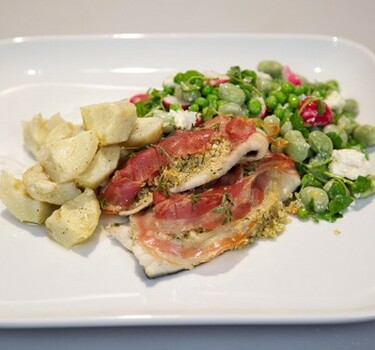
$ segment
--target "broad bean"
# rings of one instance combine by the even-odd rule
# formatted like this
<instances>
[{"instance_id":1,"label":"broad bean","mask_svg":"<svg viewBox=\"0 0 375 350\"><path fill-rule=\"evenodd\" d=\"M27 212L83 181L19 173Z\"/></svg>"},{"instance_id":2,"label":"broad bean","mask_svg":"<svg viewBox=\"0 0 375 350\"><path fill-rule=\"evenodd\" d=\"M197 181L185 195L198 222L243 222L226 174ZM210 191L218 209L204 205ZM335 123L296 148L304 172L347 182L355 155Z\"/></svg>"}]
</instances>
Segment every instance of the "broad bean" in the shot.
<instances>
[{"instance_id":1,"label":"broad bean","mask_svg":"<svg viewBox=\"0 0 375 350\"><path fill-rule=\"evenodd\" d=\"M319 154L322 154L331 155L333 150L333 144L331 140L327 135L320 131L316 130L311 132L308 137L308 141L310 145L312 150Z\"/></svg>"},{"instance_id":2,"label":"broad bean","mask_svg":"<svg viewBox=\"0 0 375 350\"><path fill-rule=\"evenodd\" d=\"M310 186L306 186L308 187L303 188L300 193L300 198L303 205L307 208L317 213L321 213L323 212L328 208L329 200L328 194L323 189L316 187Z\"/></svg>"},{"instance_id":3,"label":"broad bean","mask_svg":"<svg viewBox=\"0 0 375 350\"><path fill-rule=\"evenodd\" d=\"M371 125L365 124L364 125L360 125L356 127L353 133L353 136L355 140L365 147L367 147L375 145L375 125Z\"/></svg>"},{"instance_id":4,"label":"broad bean","mask_svg":"<svg viewBox=\"0 0 375 350\"><path fill-rule=\"evenodd\" d=\"M285 149L286 153L291 157L293 161L297 162L301 162L307 158L308 157L310 145L306 142L301 132L297 130L289 130L284 136L284 137L288 142L288 143Z\"/></svg>"},{"instance_id":5,"label":"broad bean","mask_svg":"<svg viewBox=\"0 0 375 350\"><path fill-rule=\"evenodd\" d=\"M243 90L233 84L229 83L224 83L219 86L218 93L219 98L228 102L232 102L237 104L241 106L245 102L246 96Z\"/></svg>"}]
</instances>

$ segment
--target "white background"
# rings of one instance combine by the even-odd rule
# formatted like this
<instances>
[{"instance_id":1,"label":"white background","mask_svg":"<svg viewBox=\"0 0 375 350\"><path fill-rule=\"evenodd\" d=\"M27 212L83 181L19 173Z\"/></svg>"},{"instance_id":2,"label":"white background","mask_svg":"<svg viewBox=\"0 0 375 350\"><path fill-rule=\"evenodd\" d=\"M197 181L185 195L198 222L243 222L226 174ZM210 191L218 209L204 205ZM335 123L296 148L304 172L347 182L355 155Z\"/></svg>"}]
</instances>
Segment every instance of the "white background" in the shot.
<instances>
[{"instance_id":1,"label":"white background","mask_svg":"<svg viewBox=\"0 0 375 350\"><path fill-rule=\"evenodd\" d=\"M68 34L193 32L242 32L265 33L298 33L321 34L344 37L358 42L375 51L375 26L374 22L375 2L371 0L344 1L322 0L314 1L292 0L284 1L260 0L256 1L236 0L225 1L203 0L180 1L176 0L122 0L101 1L97 0L56 1L38 0L0 0L0 39L21 36ZM375 321L348 325L274 326L227 326L183 327L150 327L30 330L0 330L0 349L92 349L122 349L126 348L149 349L223 349L228 348L253 349L371 349L375 347Z\"/></svg>"}]
</instances>

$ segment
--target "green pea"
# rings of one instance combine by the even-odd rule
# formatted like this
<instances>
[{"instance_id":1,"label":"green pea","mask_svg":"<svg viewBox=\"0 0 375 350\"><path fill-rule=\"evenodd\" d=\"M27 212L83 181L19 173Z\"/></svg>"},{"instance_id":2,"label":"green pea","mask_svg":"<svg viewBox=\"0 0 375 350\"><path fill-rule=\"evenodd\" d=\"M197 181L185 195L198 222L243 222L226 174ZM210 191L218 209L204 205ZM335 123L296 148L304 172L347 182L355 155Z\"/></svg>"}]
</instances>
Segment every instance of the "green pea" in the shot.
<instances>
[{"instance_id":1,"label":"green pea","mask_svg":"<svg viewBox=\"0 0 375 350\"><path fill-rule=\"evenodd\" d=\"M330 133L336 134L341 140L340 147L341 148L346 146L348 141L348 136L345 130L340 128L336 125L332 124L328 124L330 125L326 125L323 129L323 132L329 136Z\"/></svg>"},{"instance_id":2,"label":"green pea","mask_svg":"<svg viewBox=\"0 0 375 350\"><path fill-rule=\"evenodd\" d=\"M281 90L284 94L289 95L294 92L294 85L292 83L288 82L284 82L281 87Z\"/></svg>"},{"instance_id":3,"label":"green pea","mask_svg":"<svg viewBox=\"0 0 375 350\"><path fill-rule=\"evenodd\" d=\"M279 62L270 60L266 60L262 61L258 64L257 69L262 72L266 73L270 75L275 79L276 78L282 78L283 72L283 67Z\"/></svg>"},{"instance_id":4,"label":"green pea","mask_svg":"<svg viewBox=\"0 0 375 350\"><path fill-rule=\"evenodd\" d=\"M219 86L218 93L218 95L221 99L226 101L235 103L239 105L243 104L246 98L245 94L239 87L234 85L235 84L228 83L224 83Z\"/></svg>"},{"instance_id":5,"label":"green pea","mask_svg":"<svg viewBox=\"0 0 375 350\"><path fill-rule=\"evenodd\" d=\"M276 97L272 95L270 96L268 96L265 100L266 106L268 110L272 111L276 109L278 105L278 102Z\"/></svg>"},{"instance_id":6,"label":"green pea","mask_svg":"<svg viewBox=\"0 0 375 350\"><path fill-rule=\"evenodd\" d=\"M298 96L294 94L290 94L288 98L288 103L291 108L295 109L299 106L300 102L300 100Z\"/></svg>"},{"instance_id":7,"label":"green pea","mask_svg":"<svg viewBox=\"0 0 375 350\"><path fill-rule=\"evenodd\" d=\"M199 97L193 102L199 106L204 107L205 107L209 105L209 101L206 99L202 97Z\"/></svg>"},{"instance_id":8,"label":"green pea","mask_svg":"<svg viewBox=\"0 0 375 350\"><path fill-rule=\"evenodd\" d=\"M316 153L323 154L331 155L333 150L333 145L332 141L327 135L320 131L316 130L311 132L308 137L308 141L312 150L316 152Z\"/></svg>"},{"instance_id":9,"label":"green pea","mask_svg":"<svg viewBox=\"0 0 375 350\"><path fill-rule=\"evenodd\" d=\"M188 109L189 111L194 112L199 112L200 108L198 104L193 104L189 106Z\"/></svg>"},{"instance_id":10,"label":"green pea","mask_svg":"<svg viewBox=\"0 0 375 350\"><path fill-rule=\"evenodd\" d=\"M288 98L286 94L284 92L280 91L279 91L275 94L277 101L281 104L282 104L286 103Z\"/></svg>"},{"instance_id":11,"label":"green pea","mask_svg":"<svg viewBox=\"0 0 375 350\"><path fill-rule=\"evenodd\" d=\"M273 111L273 114L279 118L280 119L282 119L284 117L285 113L284 107L283 109L280 105Z\"/></svg>"},{"instance_id":12,"label":"green pea","mask_svg":"<svg viewBox=\"0 0 375 350\"><path fill-rule=\"evenodd\" d=\"M213 94L211 94L206 97L206 98L209 102L210 103L216 103L218 100L219 99L217 95Z\"/></svg>"},{"instance_id":13,"label":"green pea","mask_svg":"<svg viewBox=\"0 0 375 350\"><path fill-rule=\"evenodd\" d=\"M305 140L301 132L297 130L290 130L285 133L284 137L288 142L288 143L285 149L287 155L291 157L293 161L297 162L301 162L303 161L308 157L310 146Z\"/></svg>"},{"instance_id":14,"label":"green pea","mask_svg":"<svg viewBox=\"0 0 375 350\"><path fill-rule=\"evenodd\" d=\"M356 141L365 147L367 147L375 145L375 125L370 125L364 124L366 125L360 125L356 127L353 133L353 136Z\"/></svg>"},{"instance_id":15,"label":"green pea","mask_svg":"<svg viewBox=\"0 0 375 350\"><path fill-rule=\"evenodd\" d=\"M306 186L308 187L303 188L300 193L300 198L303 205L307 208L317 213L321 213L327 210L329 202L329 198L327 193L322 189L317 187L310 186Z\"/></svg>"},{"instance_id":16,"label":"green pea","mask_svg":"<svg viewBox=\"0 0 375 350\"><path fill-rule=\"evenodd\" d=\"M306 90L304 85L297 85L299 86L295 86L294 93L295 95L299 96L305 94Z\"/></svg>"},{"instance_id":17,"label":"green pea","mask_svg":"<svg viewBox=\"0 0 375 350\"><path fill-rule=\"evenodd\" d=\"M263 121L265 122L263 123L267 123L278 124L279 126L280 122L280 119L274 115L270 115L266 117L265 117Z\"/></svg>"},{"instance_id":18,"label":"green pea","mask_svg":"<svg viewBox=\"0 0 375 350\"><path fill-rule=\"evenodd\" d=\"M255 115L255 116L260 114L262 110L262 106L261 102L257 99L252 99L248 102L247 106L251 115Z\"/></svg>"},{"instance_id":19,"label":"green pea","mask_svg":"<svg viewBox=\"0 0 375 350\"><path fill-rule=\"evenodd\" d=\"M354 99L350 98L345 100L345 103L343 111L349 113L353 115L354 117L358 115L359 111L359 107L358 102Z\"/></svg>"},{"instance_id":20,"label":"green pea","mask_svg":"<svg viewBox=\"0 0 375 350\"><path fill-rule=\"evenodd\" d=\"M204 87L201 91L203 96L207 96L212 93L213 87L210 85L208 85Z\"/></svg>"},{"instance_id":21,"label":"green pea","mask_svg":"<svg viewBox=\"0 0 375 350\"><path fill-rule=\"evenodd\" d=\"M230 115L236 116L238 115L242 116L245 114L240 105L237 104L232 102L227 102L227 103L220 105L218 109L219 114Z\"/></svg>"}]
</instances>

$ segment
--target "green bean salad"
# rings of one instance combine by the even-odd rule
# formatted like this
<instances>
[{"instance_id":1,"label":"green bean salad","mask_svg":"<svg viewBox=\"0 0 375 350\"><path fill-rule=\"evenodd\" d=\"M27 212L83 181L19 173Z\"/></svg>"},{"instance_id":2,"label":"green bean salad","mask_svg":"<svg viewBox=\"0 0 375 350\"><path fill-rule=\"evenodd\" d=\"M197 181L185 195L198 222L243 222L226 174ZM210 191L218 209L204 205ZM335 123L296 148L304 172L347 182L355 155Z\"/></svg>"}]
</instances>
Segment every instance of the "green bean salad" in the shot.
<instances>
[{"instance_id":1,"label":"green bean salad","mask_svg":"<svg viewBox=\"0 0 375 350\"><path fill-rule=\"evenodd\" d=\"M196 70L180 72L164 82L161 89L153 88L144 93L133 96L130 100L136 105L138 117L158 116L163 118L166 133L178 128L192 128L219 114L242 116L256 119L258 127L263 129L270 137L270 151L286 153L294 162L301 177L301 187L295 192L293 202L294 212L300 219L325 220L332 222L343 216L343 212L357 199L367 197L375 193L375 177L371 172L368 154L368 148L375 145L375 125L361 125L356 119L359 112L358 102L351 98L344 98L340 93L339 83L335 80L312 82L294 72L287 66L275 61L261 61L256 70L244 69L234 65L224 74L208 71L203 73Z\"/></svg>"}]
</instances>

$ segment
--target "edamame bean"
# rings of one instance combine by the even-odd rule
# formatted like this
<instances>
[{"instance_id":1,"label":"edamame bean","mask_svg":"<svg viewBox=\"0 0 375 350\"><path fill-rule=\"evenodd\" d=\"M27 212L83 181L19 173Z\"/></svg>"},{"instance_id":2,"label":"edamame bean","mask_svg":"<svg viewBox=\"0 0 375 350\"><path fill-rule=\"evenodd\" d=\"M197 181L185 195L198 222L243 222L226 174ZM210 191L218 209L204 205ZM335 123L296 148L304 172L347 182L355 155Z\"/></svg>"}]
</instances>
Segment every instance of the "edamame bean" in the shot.
<instances>
[{"instance_id":1,"label":"edamame bean","mask_svg":"<svg viewBox=\"0 0 375 350\"><path fill-rule=\"evenodd\" d=\"M297 162L301 162L307 158L308 156L310 146L305 140L301 132L297 130L289 130L284 136L284 137L288 142L288 143L285 149L286 153L291 157L293 161Z\"/></svg>"},{"instance_id":2,"label":"edamame bean","mask_svg":"<svg viewBox=\"0 0 375 350\"><path fill-rule=\"evenodd\" d=\"M240 105L237 104L232 102L228 102L224 104L221 104L218 109L219 114L230 115L237 116L237 115L241 116L245 115L245 114Z\"/></svg>"},{"instance_id":3,"label":"edamame bean","mask_svg":"<svg viewBox=\"0 0 375 350\"><path fill-rule=\"evenodd\" d=\"M323 212L328 208L329 200L328 194L322 189L317 187L310 186L306 186L308 187L303 188L300 193L300 198L303 205L313 211L317 213L321 213Z\"/></svg>"},{"instance_id":4,"label":"edamame bean","mask_svg":"<svg viewBox=\"0 0 375 350\"><path fill-rule=\"evenodd\" d=\"M266 73L270 75L275 79L276 78L282 78L283 71L283 67L279 62L270 60L264 60L266 61L262 61L258 64L257 69L262 72Z\"/></svg>"},{"instance_id":5,"label":"edamame bean","mask_svg":"<svg viewBox=\"0 0 375 350\"><path fill-rule=\"evenodd\" d=\"M353 136L355 140L365 147L367 147L375 145L375 125L371 125L363 124L365 125L360 125L356 127L353 133Z\"/></svg>"},{"instance_id":6,"label":"edamame bean","mask_svg":"<svg viewBox=\"0 0 375 350\"><path fill-rule=\"evenodd\" d=\"M332 141L327 135L320 131L316 130L311 132L308 137L308 141L311 147L311 149L317 153L331 155L333 150L333 145Z\"/></svg>"},{"instance_id":7,"label":"edamame bean","mask_svg":"<svg viewBox=\"0 0 375 350\"><path fill-rule=\"evenodd\" d=\"M218 95L221 99L226 101L235 103L241 106L245 101L246 97L245 93L238 87L233 84L229 83L224 83L219 86L218 93Z\"/></svg>"}]
</instances>

